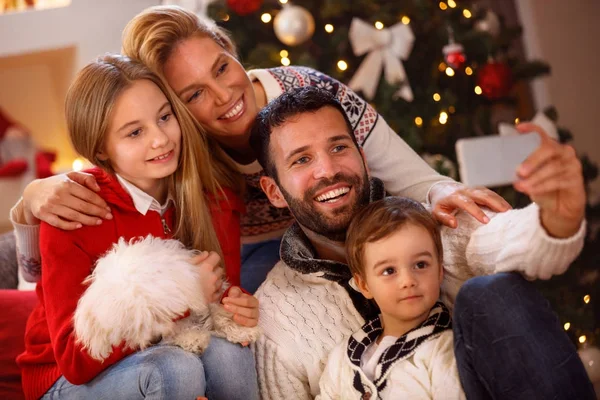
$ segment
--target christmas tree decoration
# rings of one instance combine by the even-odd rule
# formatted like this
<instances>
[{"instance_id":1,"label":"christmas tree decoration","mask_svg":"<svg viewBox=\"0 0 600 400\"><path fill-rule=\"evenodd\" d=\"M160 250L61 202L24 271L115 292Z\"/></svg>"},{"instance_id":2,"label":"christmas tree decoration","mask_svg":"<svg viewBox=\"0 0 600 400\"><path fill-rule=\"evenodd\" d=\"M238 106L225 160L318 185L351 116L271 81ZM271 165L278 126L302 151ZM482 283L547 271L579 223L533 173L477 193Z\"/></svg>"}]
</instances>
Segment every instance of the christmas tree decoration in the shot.
<instances>
[{"instance_id":1,"label":"christmas tree decoration","mask_svg":"<svg viewBox=\"0 0 600 400\"><path fill-rule=\"evenodd\" d=\"M501 28L500 22L498 17L492 10L487 10L483 18L475 22L474 26L475 30L482 32L486 32L490 34L494 38L498 38Z\"/></svg>"},{"instance_id":2,"label":"christmas tree decoration","mask_svg":"<svg viewBox=\"0 0 600 400\"><path fill-rule=\"evenodd\" d=\"M481 89L482 94L489 100L496 100L507 96L512 86L512 73L510 67L505 63L491 61L479 69L477 80L477 84Z\"/></svg>"},{"instance_id":3,"label":"christmas tree decoration","mask_svg":"<svg viewBox=\"0 0 600 400\"><path fill-rule=\"evenodd\" d=\"M243 16L253 13L259 10L262 4L263 0L227 0L227 6L238 15Z\"/></svg>"},{"instance_id":4,"label":"christmas tree decoration","mask_svg":"<svg viewBox=\"0 0 600 400\"><path fill-rule=\"evenodd\" d=\"M554 121L547 117L547 115L542 111L538 111L534 117L530 122L539 126L546 132L549 137L559 141L558 129ZM506 122L502 122L498 124L498 132L501 136L514 135L519 134L514 125Z\"/></svg>"},{"instance_id":5,"label":"christmas tree decoration","mask_svg":"<svg viewBox=\"0 0 600 400\"><path fill-rule=\"evenodd\" d=\"M464 48L461 44L457 43L449 43L443 47L443 53L446 64L454 69L459 69L465 64L466 60L466 56L464 52Z\"/></svg>"},{"instance_id":6,"label":"christmas tree decoration","mask_svg":"<svg viewBox=\"0 0 600 400\"><path fill-rule=\"evenodd\" d=\"M447 157L441 154L433 154L425 153L420 156L432 167L432 168L441 174L456 179L458 178L456 165ZM419 127L419 125L415 120L415 124L416 122ZM422 125L422 120L420 122Z\"/></svg>"},{"instance_id":7,"label":"christmas tree decoration","mask_svg":"<svg viewBox=\"0 0 600 400\"><path fill-rule=\"evenodd\" d=\"M372 99L375 95L383 68L385 75L385 79L390 85L401 84L400 90L395 95L409 101L413 101L413 93L408 83L404 68L400 60L406 60L410 54L415 38L409 26L401 23L396 24L389 28L378 29L358 18L353 18L349 32L349 38L354 54L358 56L368 53L348 85L353 90L362 92L368 100Z\"/></svg>"},{"instance_id":8,"label":"christmas tree decoration","mask_svg":"<svg viewBox=\"0 0 600 400\"><path fill-rule=\"evenodd\" d=\"M292 5L287 5L276 15L274 22L274 31L277 38L283 43L289 46L296 46L303 43L312 37L315 29L315 22L311 13L303 7Z\"/></svg>"},{"instance_id":9,"label":"christmas tree decoration","mask_svg":"<svg viewBox=\"0 0 600 400\"><path fill-rule=\"evenodd\" d=\"M460 69L464 65L466 61L466 57L464 47L460 44L455 41L453 29L449 25L448 30L448 35L449 43L443 47L442 52L444 54L444 58L447 65L454 69Z\"/></svg>"},{"instance_id":10,"label":"christmas tree decoration","mask_svg":"<svg viewBox=\"0 0 600 400\"><path fill-rule=\"evenodd\" d=\"M196 14L204 18L208 15L206 12L209 5L216 0L162 0L161 4L166 5L176 5L194 12Z\"/></svg>"}]
</instances>

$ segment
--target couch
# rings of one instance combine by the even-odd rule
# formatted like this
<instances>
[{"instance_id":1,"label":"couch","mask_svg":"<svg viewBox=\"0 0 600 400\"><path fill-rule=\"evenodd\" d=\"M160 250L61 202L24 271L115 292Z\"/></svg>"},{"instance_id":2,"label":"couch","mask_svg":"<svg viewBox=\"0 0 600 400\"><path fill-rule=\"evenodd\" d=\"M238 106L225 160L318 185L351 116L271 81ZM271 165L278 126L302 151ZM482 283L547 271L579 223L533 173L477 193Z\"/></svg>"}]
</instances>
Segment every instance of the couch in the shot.
<instances>
[{"instance_id":1,"label":"couch","mask_svg":"<svg viewBox=\"0 0 600 400\"><path fill-rule=\"evenodd\" d=\"M14 235L10 232L0 236L0 399L24 399L21 384L20 372L15 360L16 356L24 350L24 332L27 319L37 301L35 291L22 291L16 290L17 284L17 266Z\"/></svg>"}]
</instances>

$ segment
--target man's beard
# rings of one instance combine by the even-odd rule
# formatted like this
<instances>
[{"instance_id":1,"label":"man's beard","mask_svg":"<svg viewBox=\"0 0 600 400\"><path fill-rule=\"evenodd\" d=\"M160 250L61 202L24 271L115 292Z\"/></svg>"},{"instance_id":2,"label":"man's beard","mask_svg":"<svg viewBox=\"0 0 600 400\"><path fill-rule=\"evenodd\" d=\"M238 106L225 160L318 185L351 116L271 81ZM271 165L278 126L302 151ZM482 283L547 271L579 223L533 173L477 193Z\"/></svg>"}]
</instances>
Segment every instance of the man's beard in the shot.
<instances>
[{"instance_id":1,"label":"man's beard","mask_svg":"<svg viewBox=\"0 0 600 400\"><path fill-rule=\"evenodd\" d=\"M350 176L340 173L336 174L332 179L324 179L305 193L302 199L295 198L280 185L278 185L286 201L291 212L299 224L310 230L331 240L339 242L344 242L346 237L346 232L353 217L360 209L369 203L370 195L370 186L368 177L366 171L361 180L359 176ZM333 211L334 217L325 214L318 210L314 204L316 193L324 188L334 185L340 183L345 183L351 186L356 192L355 200L353 204L348 204Z\"/></svg>"}]
</instances>

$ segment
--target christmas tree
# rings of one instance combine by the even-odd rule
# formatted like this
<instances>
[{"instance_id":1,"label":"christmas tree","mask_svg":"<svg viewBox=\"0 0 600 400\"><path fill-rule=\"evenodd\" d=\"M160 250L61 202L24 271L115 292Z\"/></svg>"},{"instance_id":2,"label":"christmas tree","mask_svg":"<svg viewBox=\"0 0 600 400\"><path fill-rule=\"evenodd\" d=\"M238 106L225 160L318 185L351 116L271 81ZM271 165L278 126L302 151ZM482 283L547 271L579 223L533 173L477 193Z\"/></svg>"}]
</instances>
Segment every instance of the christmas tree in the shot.
<instances>
[{"instance_id":1,"label":"christmas tree","mask_svg":"<svg viewBox=\"0 0 600 400\"><path fill-rule=\"evenodd\" d=\"M371 103L397 133L440 172L459 180L456 165L455 143L459 138L497 134L499 122L513 124L519 120L529 120L535 115L527 81L550 73L550 66L543 61L525 61L519 50L520 27L506 21L492 9L485 8L480 1L452 0L441 1L419 0L394 1L384 0L304 0L292 4L285 0L216 0L208 8L208 15L229 32L237 44L241 61L247 69L291 64L309 66L352 86ZM584 250L566 274L546 282L537 283L542 292L549 300L574 343L599 346L600 334L599 238L593 235L595 229L589 229ZM360 79L360 67L376 51L384 59L386 50L400 61L404 74L388 66L382 67L381 77L373 67ZM553 127L559 141L568 142L573 139L569 130L556 126L558 112L549 108L537 117ZM530 201L509 187L493 188L516 207L523 207ZM582 155L586 183L596 178L598 169ZM594 227L600 219L600 207L588 206L587 216L590 227Z\"/></svg>"}]
</instances>

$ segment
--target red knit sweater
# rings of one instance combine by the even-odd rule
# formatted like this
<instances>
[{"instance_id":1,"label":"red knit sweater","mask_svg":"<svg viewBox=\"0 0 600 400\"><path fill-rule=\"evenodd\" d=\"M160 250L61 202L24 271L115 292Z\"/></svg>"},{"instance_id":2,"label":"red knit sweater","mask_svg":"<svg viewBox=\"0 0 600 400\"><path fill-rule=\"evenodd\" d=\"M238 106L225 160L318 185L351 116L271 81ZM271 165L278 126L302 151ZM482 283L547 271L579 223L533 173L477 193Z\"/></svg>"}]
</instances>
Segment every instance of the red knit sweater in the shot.
<instances>
[{"instance_id":1,"label":"red knit sweater","mask_svg":"<svg viewBox=\"0 0 600 400\"><path fill-rule=\"evenodd\" d=\"M110 207L114 218L94 227L85 226L75 231L64 231L42 223L40 231L40 247L42 262L42 278L36 288L39 301L28 320L25 335L25 351L16 360L21 368L23 388L27 399L37 399L44 395L62 374L70 382L77 385L89 382L101 372L134 351L115 347L110 357L101 363L91 358L75 341L72 320L78 301L87 288L81 282L90 274L95 263L121 237L127 239L149 235L165 238L170 237L164 231L160 214L151 210L144 216L135 209L132 199L115 178L97 169L87 171L94 175L101 189L100 194ZM243 206L239 198L229 191L229 201L213 202L211 208L213 219L223 249L228 279L235 285L239 285L240 255L240 239L239 216ZM174 208L170 207L162 217L173 231Z\"/></svg>"}]
</instances>

